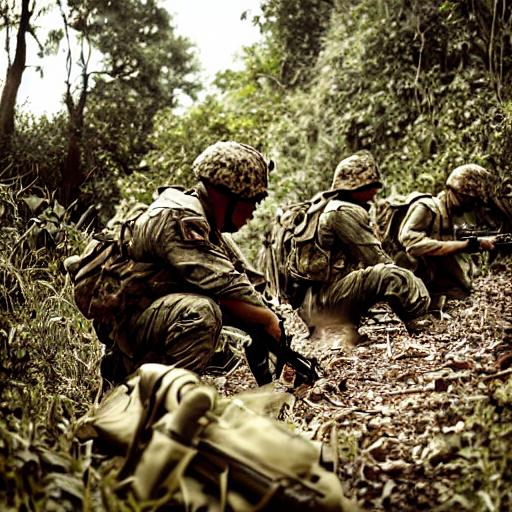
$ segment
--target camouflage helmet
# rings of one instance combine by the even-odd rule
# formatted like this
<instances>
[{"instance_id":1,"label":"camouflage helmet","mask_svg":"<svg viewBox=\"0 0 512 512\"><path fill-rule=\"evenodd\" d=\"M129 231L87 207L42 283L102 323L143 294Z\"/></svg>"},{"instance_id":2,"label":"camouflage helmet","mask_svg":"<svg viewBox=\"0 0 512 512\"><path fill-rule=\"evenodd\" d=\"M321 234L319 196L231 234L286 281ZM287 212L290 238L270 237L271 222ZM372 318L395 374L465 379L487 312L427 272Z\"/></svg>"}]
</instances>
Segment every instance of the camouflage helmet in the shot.
<instances>
[{"instance_id":1,"label":"camouflage helmet","mask_svg":"<svg viewBox=\"0 0 512 512\"><path fill-rule=\"evenodd\" d=\"M493 181L493 175L488 171L482 167L476 164L465 164L454 169L447 178L446 186L458 193L468 196L477 198L481 198L484 202L488 201Z\"/></svg>"},{"instance_id":2,"label":"camouflage helmet","mask_svg":"<svg viewBox=\"0 0 512 512\"><path fill-rule=\"evenodd\" d=\"M372 154L366 150L362 150L340 161L336 168L331 186L331 190L337 190L354 191L367 186L374 185L379 188L382 187L380 173L376 162Z\"/></svg>"},{"instance_id":3,"label":"camouflage helmet","mask_svg":"<svg viewBox=\"0 0 512 512\"><path fill-rule=\"evenodd\" d=\"M266 196L268 183L268 165L260 152L248 145L230 141L220 141L207 147L193 162L192 168L196 177L206 183L224 188L243 199L258 199Z\"/></svg>"}]
</instances>

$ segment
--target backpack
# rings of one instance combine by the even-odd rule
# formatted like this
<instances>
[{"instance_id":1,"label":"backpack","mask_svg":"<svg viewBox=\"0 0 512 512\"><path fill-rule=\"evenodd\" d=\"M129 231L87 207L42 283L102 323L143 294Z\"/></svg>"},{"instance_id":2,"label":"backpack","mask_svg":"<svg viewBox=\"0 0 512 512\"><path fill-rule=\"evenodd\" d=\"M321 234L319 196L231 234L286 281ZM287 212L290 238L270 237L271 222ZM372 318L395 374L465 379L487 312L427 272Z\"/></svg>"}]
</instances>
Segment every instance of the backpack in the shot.
<instances>
[{"instance_id":1,"label":"backpack","mask_svg":"<svg viewBox=\"0 0 512 512\"><path fill-rule=\"evenodd\" d=\"M88 319L110 318L114 311L120 309L122 297L119 292L120 288L117 284L120 279L120 275L123 269L127 264L127 259L121 241L111 237L96 235L89 243L82 254L73 266L67 265L73 284L73 295L75 303L82 314Z\"/></svg>"},{"instance_id":2,"label":"backpack","mask_svg":"<svg viewBox=\"0 0 512 512\"><path fill-rule=\"evenodd\" d=\"M377 217L377 223L383 249L389 255L397 262L401 261L403 267L405 252L398 239L401 225L411 205L420 199L427 198L432 198L432 195L427 193L413 192L405 196L399 196L392 200L386 200L380 208Z\"/></svg>"},{"instance_id":3,"label":"backpack","mask_svg":"<svg viewBox=\"0 0 512 512\"><path fill-rule=\"evenodd\" d=\"M122 223L115 229L106 230L99 234L95 234L81 255L67 258L64 265L70 276L73 286L73 294L76 305L82 314L88 319L110 320L123 312L127 306L129 296L135 294L140 286L146 287L143 283L148 276L151 265L146 263L139 263L130 259L127 253L126 233L130 226L130 222L136 219L143 211L139 211L136 216ZM144 296L145 292L138 292L139 296ZM131 297L132 303L136 298Z\"/></svg>"},{"instance_id":4,"label":"backpack","mask_svg":"<svg viewBox=\"0 0 512 512\"><path fill-rule=\"evenodd\" d=\"M338 512L358 510L343 496L340 482L324 460L327 446L307 439L291 431L285 424L264 415L264 408L280 409L285 401L284 397L268 390L240 394L232 398L221 398L214 387L202 384L196 374L180 368L157 364L143 364L126 383L115 388L103 398L97 409L80 420L76 432L81 441L94 439L94 446L111 455L115 453L122 455L122 466L116 476L118 493L124 495L133 494L141 507L158 498L159 505L176 506L171 510L194 510L236 512L275 511Z\"/></svg>"},{"instance_id":5,"label":"backpack","mask_svg":"<svg viewBox=\"0 0 512 512\"><path fill-rule=\"evenodd\" d=\"M310 200L290 205L278 214L277 221L266 234L262 257L260 259L260 267L265 270L267 280L273 289L270 294L274 296L286 295L290 279L299 283L306 284L328 280L330 268L330 253L319 246L316 239L318 219L329 201L338 192L328 191L317 194Z\"/></svg>"}]
</instances>

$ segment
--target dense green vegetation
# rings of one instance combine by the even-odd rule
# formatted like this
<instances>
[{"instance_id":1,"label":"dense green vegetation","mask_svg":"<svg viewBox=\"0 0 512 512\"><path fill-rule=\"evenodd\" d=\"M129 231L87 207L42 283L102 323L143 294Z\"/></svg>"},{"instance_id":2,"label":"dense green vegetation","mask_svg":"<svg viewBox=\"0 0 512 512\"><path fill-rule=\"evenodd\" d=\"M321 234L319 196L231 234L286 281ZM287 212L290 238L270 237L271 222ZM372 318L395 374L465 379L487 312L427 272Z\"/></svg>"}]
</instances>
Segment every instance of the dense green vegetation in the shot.
<instances>
[{"instance_id":1,"label":"dense green vegetation","mask_svg":"<svg viewBox=\"0 0 512 512\"><path fill-rule=\"evenodd\" d=\"M262 0L262 15L253 20L262 29L263 41L244 50L244 70L221 72L216 79L216 90L184 112L176 110L178 92L194 96L199 89L194 73L197 68L189 42L175 35L172 21L156 0L45 2L24 0L0 3L0 34L11 34L11 53L0 105L0 371L0 508L8 510L97 510L99 476L91 468L91 453L74 442L70 426L94 399L99 380L97 366L101 349L88 323L76 312L62 264L63 258L82 249L91 228L104 225L118 203L122 209L137 201L149 201L157 186L166 183L192 185L191 162L204 147L221 138L254 144L277 163L271 176L269 196L239 238L250 256L254 257L264 229L278 205L306 197L328 186L338 160L359 149L369 149L375 154L385 179L384 195L411 190L418 186L437 191L453 166L469 162L480 163L500 177L511 177L512 145L512 5L505 0L432 0ZM35 33L36 19L54 7L65 21L41 43L41 67L45 66L44 56L73 38L82 50L78 57L70 51L80 78L74 83L68 75L65 107L55 116L36 118L18 111L6 91L22 78L24 66L19 42ZM486 469L485 453L471 452L480 470L499 475L508 461L491 442L506 434L496 433L495 414L511 405L509 385L497 390L487 406L474 412L483 441L493 453L493 468ZM89 50L103 54L102 70L92 69L87 59ZM457 491L471 499L471 479ZM112 500L107 486L102 498Z\"/></svg>"}]
</instances>

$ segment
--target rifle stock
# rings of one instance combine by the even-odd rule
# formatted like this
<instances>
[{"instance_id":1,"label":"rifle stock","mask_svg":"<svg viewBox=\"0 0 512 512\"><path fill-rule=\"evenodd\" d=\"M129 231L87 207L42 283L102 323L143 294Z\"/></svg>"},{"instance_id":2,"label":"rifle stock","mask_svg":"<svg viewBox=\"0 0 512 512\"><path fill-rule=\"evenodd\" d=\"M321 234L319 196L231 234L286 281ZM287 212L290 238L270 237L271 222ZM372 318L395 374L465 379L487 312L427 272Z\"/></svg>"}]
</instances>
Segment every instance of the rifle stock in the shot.
<instances>
[{"instance_id":1,"label":"rifle stock","mask_svg":"<svg viewBox=\"0 0 512 512\"><path fill-rule=\"evenodd\" d=\"M217 447L205 440L201 440L198 444L198 452L194 459L195 463L192 467L192 472L202 479L214 485L218 485L218 475L229 470L230 485L252 503L259 504L266 501L265 510L271 512L279 512L283 510L290 512L313 512L318 509L319 502L324 498L323 494L302 480L295 479L279 480L254 468L242 463Z\"/></svg>"}]
</instances>

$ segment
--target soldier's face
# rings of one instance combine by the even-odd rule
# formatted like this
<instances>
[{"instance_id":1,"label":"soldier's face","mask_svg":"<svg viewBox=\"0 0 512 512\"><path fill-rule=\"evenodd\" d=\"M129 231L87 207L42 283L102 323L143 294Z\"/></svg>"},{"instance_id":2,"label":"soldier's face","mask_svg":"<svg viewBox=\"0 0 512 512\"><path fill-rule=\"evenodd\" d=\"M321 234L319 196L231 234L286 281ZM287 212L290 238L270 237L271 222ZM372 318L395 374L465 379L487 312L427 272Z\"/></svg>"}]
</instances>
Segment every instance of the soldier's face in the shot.
<instances>
[{"instance_id":1,"label":"soldier's face","mask_svg":"<svg viewBox=\"0 0 512 512\"><path fill-rule=\"evenodd\" d=\"M373 199L375 195L379 192L380 188L381 187L373 187L369 188L365 188L361 190L357 190L352 192L351 193L353 199L359 202L367 202Z\"/></svg>"},{"instance_id":2,"label":"soldier's face","mask_svg":"<svg viewBox=\"0 0 512 512\"><path fill-rule=\"evenodd\" d=\"M458 205L457 211L461 213L467 213L465 212L475 211L484 207L485 203L482 198L471 196L457 192L455 194L457 198L459 204Z\"/></svg>"},{"instance_id":3,"label":"soldier's face","mask_svg":"<svg viewBox=\"0 0 512 512\"><path fill-rule=\"evenodd\" d=\"M233 231L237 231L251 219L254 211L257 205L257 203L253 201L245 200L239 200L236 204L231 218L231 222Z\"/></svg>"}]
</instances>

